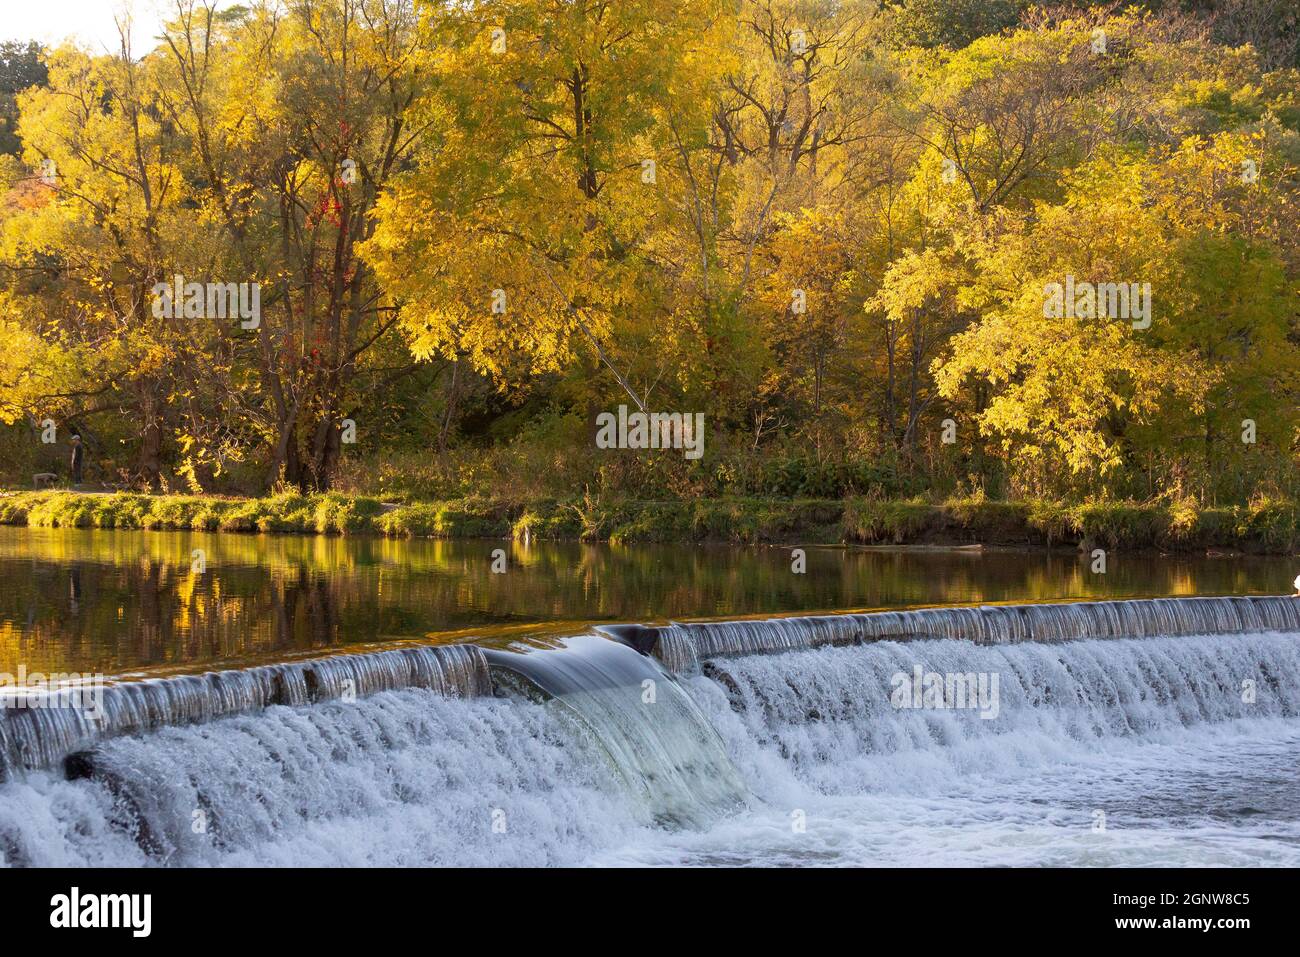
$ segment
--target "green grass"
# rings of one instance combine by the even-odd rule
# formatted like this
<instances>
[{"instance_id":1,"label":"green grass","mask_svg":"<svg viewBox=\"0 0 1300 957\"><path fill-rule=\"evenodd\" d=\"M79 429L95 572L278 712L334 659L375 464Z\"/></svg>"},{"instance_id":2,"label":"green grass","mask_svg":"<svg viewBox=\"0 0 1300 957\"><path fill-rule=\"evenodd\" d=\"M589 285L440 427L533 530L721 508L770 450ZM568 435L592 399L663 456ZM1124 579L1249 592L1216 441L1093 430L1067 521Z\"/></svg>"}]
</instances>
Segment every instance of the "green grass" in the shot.
<instances>
[{"instance_id":1,"label":"green grass","mask_svg":"<svg viewBox=\"0 0 1300 957\"><path fill-rule=\"evenodd\" d=\"M1190 503L1097 502L1074 505L1050 502L1004 502L975 497L933 502L918 498L777 499L735 497L671 501L538 499L522 503L476 498L385 506L375 497L335 494L311 495L286 494L255 499L139 494L86 495L62 491L0 493L0 524L113 529L185 529L250 533L369 534L397 537L576 539L626 544L648 542L926 544L976 543L1017 546L1097 546L1120 549L1194 550L1228 548L1254 552L1289 553L1300 551L1300 505L1290 500L1265 499L1243 506L1203 507Z\"/></svg>"},{"instance_id":2,"label":"green grass","mask_svg":"<svg viewBox=\"0 0 1300 957\"><path fill-rule=\"evenodd\" d=\"M1051 502L1006 502L978 499L952 500L937 505L920 500L892 501L857 499L845 504L844 540L869 544L970 543L1040 546L1082 545L1124 549L1157 549L1175 551L1216 548L1288 554L1300 551L1300 506L1290 501L1270 500L1234 507L1200 507L1193 504L1113 502L1073 505Z\"/></svg>"},{"instance_id":3,"label":"green grass","mask_svg":"<svg viewBox=\"0 0 1300 957\"><path fill-rule=\"evenodd\" d=\"M845 537L849 541L871 544L902 544L915 542L938 527L943 514L941 509L920 499L902 500L889 500L870 498L860 498L847 501L842 521Z\"/></svg>"}]
</instances>

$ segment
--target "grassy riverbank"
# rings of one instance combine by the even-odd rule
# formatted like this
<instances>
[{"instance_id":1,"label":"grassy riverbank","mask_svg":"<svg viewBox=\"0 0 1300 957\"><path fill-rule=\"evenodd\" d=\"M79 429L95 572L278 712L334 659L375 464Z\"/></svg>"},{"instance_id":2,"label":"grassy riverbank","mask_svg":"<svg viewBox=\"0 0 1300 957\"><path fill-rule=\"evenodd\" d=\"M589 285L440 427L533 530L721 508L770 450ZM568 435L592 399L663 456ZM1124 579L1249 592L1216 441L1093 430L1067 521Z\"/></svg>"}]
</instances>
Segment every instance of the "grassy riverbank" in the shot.
<instances>
[{"instance_id":1,"label":"grassy riverbank","mask_svg":"<svg viewBox=\"0 0 1300 957\"><path fill-rule=\"evenodd\" d=\"M1261 501L1249 506L1201 507L1188 503L1095 503L1079 505L958 499L939 502L853 498L841 500L732 498L677 501L536 500L527 502L478 499L386 505L377 498L334 494L247 499L173 495L151 496L125 493L96 495L65 492L15 492L0 494L0 523L36 527L74 527L324 534L374 534L397 537L474 537L603 540L619 543L670 542L915 544L1073 545L1174 550L1235 549L1252 552L1293 553L1300 551L1300 504L1283 500Z\"/></svg>"}]
</instances>

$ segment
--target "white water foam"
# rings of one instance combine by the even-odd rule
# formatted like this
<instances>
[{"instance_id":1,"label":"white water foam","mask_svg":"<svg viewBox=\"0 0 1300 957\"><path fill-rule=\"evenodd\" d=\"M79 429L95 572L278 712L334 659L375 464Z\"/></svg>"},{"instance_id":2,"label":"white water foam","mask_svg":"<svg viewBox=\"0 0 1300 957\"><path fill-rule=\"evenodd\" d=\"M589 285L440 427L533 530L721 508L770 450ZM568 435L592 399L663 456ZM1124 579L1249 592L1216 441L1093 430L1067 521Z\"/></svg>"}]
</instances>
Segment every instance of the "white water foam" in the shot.
<instances>
[{"instance_id":1,"label":"white water foam","mask_svg":"<svg viewBox=\"0 0 1300 957\"><path fill-rule=\"evenodd\" d=\"M694 677L688 686L726 742L735 762L762 800L707 832L681 832L656 843L607 850L597 857L604 864L842 864L898 866L1015 865L1263 866L1300 864L1300 686L1300 634L1273 634L986 646L950 641L891 643L719 661L712 677ZM984 721L977 711L895 709L890 703L891 677L920 663L926 672L999 672L999 717ZM1242 681L1255 681L1255 703L1243 701Z\"/></svg>"},{"instance_id":2,"label":"white water foam","mask_svg":"<svg viewBox=\"0 0 1300 957\"><path fill-rule=\"evenodd\" d=\"M262 713L108 742L97 752L104 778L67 782L46 771L4 785L0 809L0 845L7 862L41 866L181 864L348 866L365 865L559 865L579 863L596 848L628 841L632 833L651 824L650 814L624 797L619 782L600 754L548 707L527 702L490 699L455 700L415 689L380 693L357 705L333 702L314 707L273 707ZM206 824L206 833L194 832L198 819Z\"/></svg>"},{"instance_id":3,"label":"white water foam","mask_svg":"<svg viewBox=\"0 0 1300 957\"><path fill-rule=\"evenodd\" d=\"M605 683L594 708L591 697L540 704L521 699L450 699L423 689L386 691L358 701L287 707L115 739L96 747L92 777L70 782L40 770L0 785L0 855L7 864L513 865L710 863L944 865L948 864L1300 865L1300 633L1258 633L985 645L950 639L891 641L710 661L706 672L681 682L706 720L675 730L655 726L638 745L637 723L658 720L632 684L624 700ZM890 701L894 675L919 667L928 672L998 674L998 716L985 720L975 710L896 709ZM682 781L707 813L663 816L653 782L628 782L647 767L644 745L665 768L709 768L714 730L751 794L740 810L721 810L694 772L673 783L673 805L683 800Z\"/></svg>"}]
</instances>

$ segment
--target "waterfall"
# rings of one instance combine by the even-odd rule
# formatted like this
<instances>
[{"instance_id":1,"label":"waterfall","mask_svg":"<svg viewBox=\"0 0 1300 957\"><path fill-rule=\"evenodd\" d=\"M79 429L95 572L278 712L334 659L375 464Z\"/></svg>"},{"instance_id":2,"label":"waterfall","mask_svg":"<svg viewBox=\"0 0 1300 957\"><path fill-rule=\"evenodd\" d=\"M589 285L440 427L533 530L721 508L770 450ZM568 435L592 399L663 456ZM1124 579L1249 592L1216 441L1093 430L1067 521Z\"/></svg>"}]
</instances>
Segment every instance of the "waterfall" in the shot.
<instances>
[{"instance_id":1,"label":"waterfall","mask_svg":"<svg viewBox=\"0 0 1300 957\"><path fill-rule=\"evenodd\" d=\"M886 866L1300 866L1300 786L1294 757L1300 752L1300 631L989 644L947 639L919 639L707 660L684 684L718 730L734 763L762 804L725 828L615 847L598 856L598 862L623 865L693 862ZM917 673L985 679L997 693L995 707L951 707L952 699L917 704L909 689Z\"/></svg>"},{"instance_id":2,"label":"waterfall","mask_svg":"<svg viewBox=\"0 0 1300 957\"><path fill-rule=\"evenodd\" d=\"M956 608L649 626L603 626L592 633L495 647L423 646L189 676L122 682L105 688L101 719L92 725L78 709L26 706L0 716L0 865L571 865L589 863L912 863L927 848L931 863L1300 863L1300 787L1293 764L1300 742L1300 602L1282 598L1215 598ZM1093 829L1100 813L1118 837Z\"/></svg>"},{"instance_id":3,"label":"waterfall","mask_svg":"<svg viewBox=\"0 0 1300 957\"><path fill-rule=\"evenodd\" d=\"M744 801L747 790L697 704L656 661L607 638L581 634L544 649L520 644L509 651L466 647L465 689L410 687L415 670L401 657L343 656L310 664L312 677L296 686L307 696L317 687L326 698L309 707L304 699L271 704L264 710L103 740L66 760L66 781L49 772L29 772L0 789L0 855L14 864L87 863L104 854L113 863L382 862L572 864L595 834L626 834L641 828L704 827ZM346 676L372 695L350 701L336 693ZM482 692L490 679L503 697L472 697L461 690Z\"/></svg>"},{"instance_id":4,"label":"waterfall","mask_svg":"<svg viewBox=\"0 0 1300 957\"><path fill-rule=\"evenodd\" d=\"M332 656L301 662L45 691L6 691L0 711L0 782L19 770L52 766L70 753L109 738L175 725L209 721L219 717L258 710L277 704L292 705L408 687L427 688L442 694L466 697L491 693L486 661L480 649L472 645L449 645Z\"/></svg>"},{"instance_id":5,"label":"waterfall","mask_svg":"<svg viewBox=\"0 0 1300 957\"><path fill-rule=\"evenodd\" d=\"M708 661L690 687L700 701L710 703L715 725L734 719L743 727L744 743L733 748L749 755L777 755L800 778L826 792L899 787L900 774L941 769L945 776L1026 759L1020 749L1044 747L1054 754L1113 738L1144 738L1166 731L1244 719L1290 719L1300 715L1300 646L1296 634L1263 633L1244 635L1166 636L1140 639L982 645L962 640L882 641L855 647L811 649L778 656L752 656ZM915 687L918 675L960 676L968 692L965 704L941 693L929 697ZM982 675L994 701L979 700L973 689Z\"/></svg>"},{"instance_id":6,"label":"waterfall","mask_svg":"<svg viewBox=\"0 0 1300 957\"><path fill-rule=\"evenodd\" d=\"M1160 635L1226 634L1271 631L1300 631L1300 599L1279 597L1200 597L995 606L930 608L898 611L674 624L661 628L656 653L673 672L690 673L698 670L702 661L712 658L858 644L871 641L927 638L958 639L983 644L1023 642L1054 642L1092 638L1136 638Z\"/></svg>"},{"instance_id":7,"label":"waterfall","mask_svg":"<svg viewBox=\"0 0 1300 957\"><path fill-rule=\"evenodd\" d=\"M495 674L505 671L539 690L552 705L570 715L597 746L634 800L648 808L661 824L697 826L742 800L746 788L729 761L720 740L690 696L654 660L617 641L589 635L567 639L559 649L521 649L524 653L486 652Z\"/></svg>"},{"instance_id":8,"label":"waterfall","mask_svg":"<svg viewBox=\"0 0 1300 957\"><path fill-rule=\"evenodd\" d=\"M333 699L311 707L272 706L264 711L108 740L89 753L91 774L71 781L49 771L34 771L0 786L0 865L57 866L230 865L234 866L495 865L577 865L595 848L624 840L654 822L638 805L622 800L621 785L587 735L576 735L545 706L526 700L445 697L421 688L382 692L353 703Z\"/></svg>"}]
</instances>

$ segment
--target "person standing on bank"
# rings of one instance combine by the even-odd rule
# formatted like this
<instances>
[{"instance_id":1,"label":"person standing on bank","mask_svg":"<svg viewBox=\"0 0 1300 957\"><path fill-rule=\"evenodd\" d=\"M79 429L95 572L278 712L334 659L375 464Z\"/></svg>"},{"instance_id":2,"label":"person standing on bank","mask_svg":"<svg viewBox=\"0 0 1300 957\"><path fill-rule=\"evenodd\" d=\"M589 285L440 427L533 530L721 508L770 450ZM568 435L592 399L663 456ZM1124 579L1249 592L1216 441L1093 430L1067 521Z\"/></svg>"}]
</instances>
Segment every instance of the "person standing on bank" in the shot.
<instances>
[{"instance_id":1,"label":"person standing on bank","mask_svg":"<svg viewBox=\"0 0 1300 957\"><path fill-rule=\"evenodd\" d=\"M71 437L72 450L71 455L71 470L72 482L74 486L81 486L83 475L83 462L84 452L80 435L74 433Z\"/></svg>"}]
</instances>

